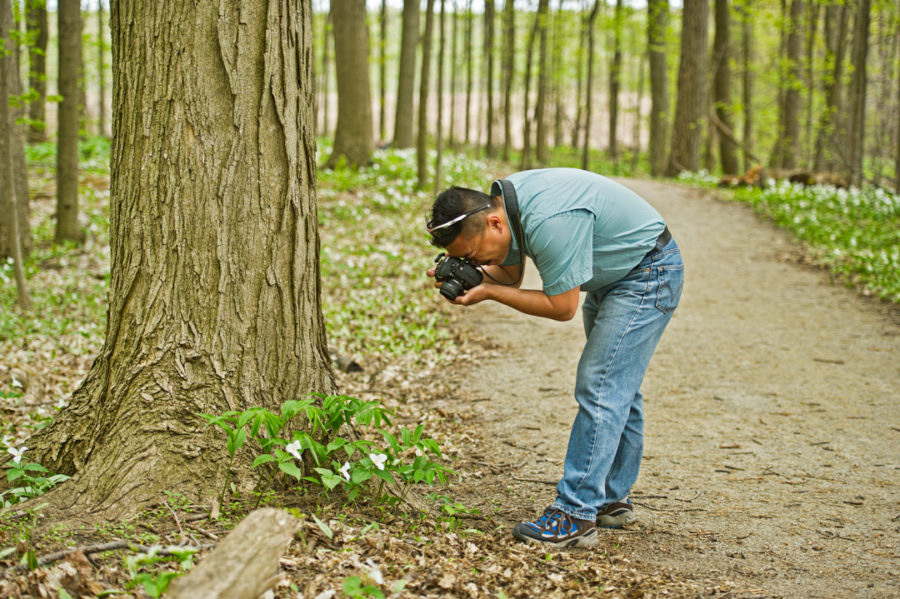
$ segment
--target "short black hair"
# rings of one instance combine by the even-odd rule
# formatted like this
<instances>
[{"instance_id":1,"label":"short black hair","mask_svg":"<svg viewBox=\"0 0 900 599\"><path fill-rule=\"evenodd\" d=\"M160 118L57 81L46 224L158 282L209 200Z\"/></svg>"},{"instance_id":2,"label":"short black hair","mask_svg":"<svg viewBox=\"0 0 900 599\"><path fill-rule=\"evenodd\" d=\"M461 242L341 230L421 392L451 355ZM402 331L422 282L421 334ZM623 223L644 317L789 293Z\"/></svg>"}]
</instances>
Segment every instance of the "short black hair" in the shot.
<instances>
[{"instance_id":1,"label":"short black hair","mask_svg":"<svg viewBox=\"0 0 900 599\"><path fill-rule=\"evenodd\" d=\"M490 211L500 206L499 198L494 197L479 191L455 186L445 190L438 195L433 203L431 217L428 221L428 227L433 227L450 221L468 212L472 212L484 206L490 206ZM479 233L484 227L484 220L480 218L466 218L447 227L436 230L431 233L431 244L438 247L445 247L451 244L463 230L469 235Z\"/></svg>"}]
</instances>

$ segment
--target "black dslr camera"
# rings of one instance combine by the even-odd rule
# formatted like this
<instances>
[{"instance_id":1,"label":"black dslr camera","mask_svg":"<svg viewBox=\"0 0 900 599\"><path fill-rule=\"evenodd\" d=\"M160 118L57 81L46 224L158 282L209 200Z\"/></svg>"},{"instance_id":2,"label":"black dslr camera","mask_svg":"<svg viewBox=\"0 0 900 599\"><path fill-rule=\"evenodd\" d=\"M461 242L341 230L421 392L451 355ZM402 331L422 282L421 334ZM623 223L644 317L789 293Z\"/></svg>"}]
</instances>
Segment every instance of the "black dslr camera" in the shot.
<instances>
[{"instance_id":1,"label":"black dslr camera","mask_svg":"<svg viewBox=\"0 0 900 599\"><path fill-rule=\"evenodd\" d=\"M451 302L468 290L480 284L484 278L481 271L468 261L441 253L436 258L435 279L443 283L440 289L440 293Z\"/></svg>"}]
</instances>

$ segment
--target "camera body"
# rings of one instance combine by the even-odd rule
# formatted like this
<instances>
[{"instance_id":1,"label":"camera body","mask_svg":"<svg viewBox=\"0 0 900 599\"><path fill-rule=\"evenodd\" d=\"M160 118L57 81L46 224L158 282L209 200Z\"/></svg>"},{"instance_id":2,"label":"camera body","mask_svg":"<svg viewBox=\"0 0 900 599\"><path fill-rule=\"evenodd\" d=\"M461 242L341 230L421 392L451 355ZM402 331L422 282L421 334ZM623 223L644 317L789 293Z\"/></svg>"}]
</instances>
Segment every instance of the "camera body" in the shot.
<instances>
[{"instance_id":1,"label":"camera body","mask_svg":"<svg viewBox=\"0 0 900 599\"><path fill-rule=\"evenodd\" d=\"M468 290L480 284L483 279L483 274L479 269L468 261L441 253L436 258L435 279L443 283L440 289L440 293L451 302Z\"/></svg>"}]
</instances>

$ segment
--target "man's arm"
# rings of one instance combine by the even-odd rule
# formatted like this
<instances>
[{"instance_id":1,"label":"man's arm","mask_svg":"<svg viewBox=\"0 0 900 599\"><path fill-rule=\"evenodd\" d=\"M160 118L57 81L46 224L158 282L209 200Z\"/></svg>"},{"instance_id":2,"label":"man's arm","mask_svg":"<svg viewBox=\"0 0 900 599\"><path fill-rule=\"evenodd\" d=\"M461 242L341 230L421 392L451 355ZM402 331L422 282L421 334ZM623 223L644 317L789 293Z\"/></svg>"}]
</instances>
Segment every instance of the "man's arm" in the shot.
<instances>
[{"instance_id":1,"label":"man's arm","mask_svg":"<svg viewBox=\"0 0 900 599\"><path fill-rule=\"evenodd\" d=\"M497 284L519 288L523 280L520 277L520 266L517 264L514 265L504 266L495 265L479 267L486 275L484 282L486 284Z\"/></svg>"},{"instance_id":2,"label":"man's arm","mask_svg":"<svg viewBox=\"0 0 900 599\"><path fill-rule=\"evenodd\" d=\"M469 290L455 300L457 304L472 305L488 299L494 300L527 314L562 321L571 320L577 312L580 288L576 287L560 294L551 296L540 290L523 290L510 286L482 284Z\"/></svg>"}]
</instances>

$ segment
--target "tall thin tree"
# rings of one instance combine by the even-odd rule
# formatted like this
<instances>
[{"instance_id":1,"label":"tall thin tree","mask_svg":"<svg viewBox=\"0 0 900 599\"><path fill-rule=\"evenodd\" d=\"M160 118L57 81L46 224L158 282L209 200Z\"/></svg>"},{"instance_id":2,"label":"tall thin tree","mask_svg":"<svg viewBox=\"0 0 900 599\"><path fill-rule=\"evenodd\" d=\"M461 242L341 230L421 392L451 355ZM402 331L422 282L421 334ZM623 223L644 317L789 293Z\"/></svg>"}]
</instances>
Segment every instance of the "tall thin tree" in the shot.
<instances>
[{"instance_id":1,"label":"tall thin tree","mask_svg":"<svg viewBox=\"0 0 900 599\"><path fill-rule=\"evenodd\" d=\"M57 223L55 237L57 244L67 241L82 242L84 237L78 221L78 150L79 118L81 114L79 80L82 58L82 24L79 0L58 0L59 60L58 92L61 97L58 110L57 171Z\"/></svg>"},{"instance_id":2,"label":"tall thin tree","mask_svg":"<svg viewBox=\"0 0 900 599\"><path fill-rule=\"evenodd\" d=\"M326 164L327 168L333 168L343 158L349 166L361 166L370 164L374 149L372 109L368 57L368 37L365 0L332 0L334 40L338 98L338 113L333 150Z\"/></svg>"},{"instance_id":3,"label":"tall thin tree","mask_svg":"<svg viewBox=\"0 0 900 599\"><path fill-rule=\"evenodd\" d=\"M581 161L581 168L589 171L590 159L591 122L593 102L593 78L594 56L594 25L598 16L600 7L600 0L595 0L587 21L587 69L585 83L585 101L583 135L583 141Z\"/></svg>"},{"instance_id":4,"label":"tall thin tree","mask_svg":"<svg viewBox=\"0 0 900 599\"><path fill-rule=\"evenodd\" d=\"M437 109L436 146L435 174L434 185L435 190L442 189L443 185L442 182L443 137L444 125L443 110L444 80L445 40L445 0L441 0L440 5L439 28L437 83Z\"/></svg>"},{"instance_id":5,"label":"tall thin tree","mask_svg":"<svg viewBox=\"0 0 900 599\"><path fill-rule=\"evenodd\" d=\"M684 170L695 171L699 168L702 130L702 124L706 117L707 97L708 27L709 5L708 0L684 0L681 45L681 52L678 75L676 105L671 138L671 150L666 171L667 176L673 176Z\"/></svg>"},{"instance_id":6,"label":"tall thin tree","mask_svg":"<svg viewBox=\"0 0 900 599\"><path fill-rule=\"evenodd\" d=\"M27 137L28 141L32 143L46 141L46 122L45 109L47 92L46 87L46 55L49 37L46 0L27 0L26 7L26 29L29 41L28 47L29 57L29 87L34 93L29 103L29 125Z\"/></svg>"},{"instance_id":7,"label":"tall thin tree","mask_svg":"<svg viewBox=\"0 0 900 599\"><path fill-rule=\"evenodd\" d=\"M649 132L649 150L651 175L657 176L662 174L666 166L665 162L668 148L667 139L669 116L669 91L666 40L669 7L668 0L649 0L647 5L648 15L647 27L651 96L651 106Z\"/></svg>"},{"instance_id":8,"label":"tall thin tree","mask_svg":"<svg viewBox=\"0 0 900 599\"><path fill-rule=\"evenodd\" d=\"M419 0L404 0L403 6L401 35L400 54L394 127L393 147L400 149L411 147L414 141L412 116L413 112L416 74L416 55L419 39Z\"/></svg>"},{"instance_id":9,"label":"tall thin tree","mask_svg":"<svg viewBox=\"0 0 900 599\"><path fill-rule=\"evenodd\" d=\"M514 0L505 0L503 15L503 40L502 63L503 112L504 120L504 138L502 154L503 160L509 160L512 134L512 86L514 74L515 56L515 11Z\"/></svg>"},{"instance_id":10,"label":"tall thin tree","mask_svg":"<svg viewBox=\"0 0 900 599\"><path fill-rule=\"evenodd\" d=\"M422 41L422 59L418 105L418 126L416 150L417 158L417 184L420 189L426 188L429 182L428 171L428 159L427 155L429 130L428 125L428 105L433 34L434 0L428 0L427 4L424 35Z\"/></svg>"},{"instance_id":11,"label":"tall thin tree","mask_svg":"<svg viewBox=\"0 0 900 599\"><path fill-rule=\"evenodd\" d=\"M619 94L621 82L622 60L622 31L624 20L624 7L623 0L616 0L613 18L613 48L609 76L609 91L608 152L615 165L618 163L618 150L617 139L619 104Z\"/></svg>"},{"instance_id":12,"label":"tall thin tree","mask_svg":"<svg viewBox=\"0 0 900 599\"><path fill-rule=\"evenodd\" d=\"M865 151L865 115L867 76L867 59L869 43L870 8L871 4L870 0L856 0L854 21L853 40L851 54L851 62L853 69L850 92L848 139L848 158L845 173L851 185L859 186L863 180L863 159Z\"/></svg>"},{"instance_id":13,"label":"tall thin tree","mask_svg":"<svg viewBox=\"0 0 900 599\"><path fill-rule=\"evenodd\" d=\"M726 174L735 174L739 171L737 151L733 135L731 95L731 42L730 29L731 21L730 8L728 0L715 0L714 9L715 30L713 48L714 80L713 90L714 94L714 108L718 126L725 130L718 136L719 144L719 155L722 172Z\"/></svg>"},{"instance_id":14,"label":"tall thin tree","mask_svg":"<svg viewBox=\"0 0 900 599\"><path fill-rule=\"evenodd\" d=\"M539 0L537 19L539 26L539 62L538 85L534 119L536 126L535 155L538 165L546 166L549 160L546 106L549 92L548 53L549 14L550 0Z\"/></svg>"},{"instance_id":15,"label":"tall thin tree","mask_svg":"<svg viewBox=\"0 0 900 599\"><path fill-rule=\"evenodd\" d=\"M797 166L797 158L800 154L800 124L799 119L801 106L800 87L802 83L802 45L804 28L803 24L805 9L805 0L791 0L789 17L785 24L787 32L780 87L779 126L770 164L774 166L789 169Z\"/></svg>"},{"instance_id":16,"label":"tall thin tree","mask_svg":"<svg viewBox=\"0 0 900 599\"><path fill-rule=\"evenodd\" d=\"M494 32L495 10L494 0L484 0L484 29L483 58L486 69L486 76L483 82L486 92L485 96L486 110L486 121L484 129L486 135L485 150L487 156L492 158L495 154L494 133L495 116L494 111L494 89L495 85L494 76L494 42L495 36Z\"/></svg>"}]
</instances>

